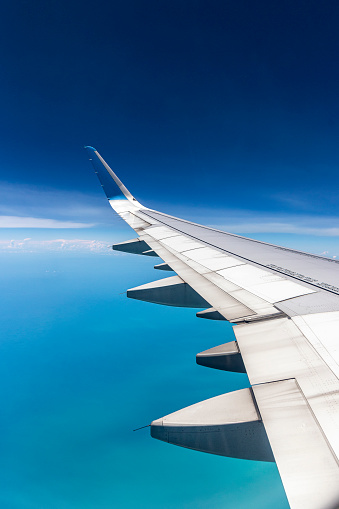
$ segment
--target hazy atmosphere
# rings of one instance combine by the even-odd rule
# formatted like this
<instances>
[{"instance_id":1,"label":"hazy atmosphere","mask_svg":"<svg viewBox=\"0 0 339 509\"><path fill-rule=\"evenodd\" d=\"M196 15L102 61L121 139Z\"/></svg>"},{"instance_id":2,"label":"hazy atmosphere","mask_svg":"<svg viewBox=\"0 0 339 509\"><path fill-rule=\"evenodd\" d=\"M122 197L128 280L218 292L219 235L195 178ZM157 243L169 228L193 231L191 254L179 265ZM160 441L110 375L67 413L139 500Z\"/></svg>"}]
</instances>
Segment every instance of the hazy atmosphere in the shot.
<instances>
[{"instance_id":1,"label":"hazy atmosphere","mask_svg":"<svg viewBox=\"0 0 339 509\"><path fill-rule=\"evenodd\" d=\"M94 145L141 204L169 214L269 242L332 257L339 257L338 166L339 104L338 100L339 4L334 1L146 1L17 1L0 5L1 74L0 87L2 159L0 177L1 342L0 505L3 509L214 508L247 508L249 499L253 509L289 508L276 465L211 456L151 440L148 429L131 431L161 416L204 399L249 385L247 376L206 369L195 364L195 353L234 339L230 324L195 319L195 310L167 308L126 299L126 289L162 277L153 270L154 260L111 252L110 245L136 236L111 209L82 147Z\"/></svg>"}]
</instances>

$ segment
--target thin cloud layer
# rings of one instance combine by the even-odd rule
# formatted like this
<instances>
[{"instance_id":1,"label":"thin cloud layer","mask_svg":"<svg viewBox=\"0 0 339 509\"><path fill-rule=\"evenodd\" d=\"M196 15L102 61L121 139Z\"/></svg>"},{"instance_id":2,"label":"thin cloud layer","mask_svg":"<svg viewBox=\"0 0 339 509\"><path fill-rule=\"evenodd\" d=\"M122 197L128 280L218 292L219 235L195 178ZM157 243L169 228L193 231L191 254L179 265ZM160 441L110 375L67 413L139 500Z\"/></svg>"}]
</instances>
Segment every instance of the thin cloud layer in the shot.
<instances>
[{"instance_id":1,"label":"thin cloud layer","mask_svg":"<svg viewBox=\"0 0 339 509\"><path fill-rule=\"evenodd\" d=\"M122 221L111 209L101 192L91 194L55 189L41 189L36 186L22 185L0 182L0 227L7 228L87 228L115 226ZM145 203L145 205L172 215L234 233L241 234L270 233L287 233L301 235L307 235L339 237L339 217L286 212L254 211L243 209L237 209L205 207L178 206L161 201L154 203Z\"/></svg>"},{"instance_id":2,"label":"thin cloud layer","mask_svg":"<svg viewBox=\"0 0 339 509\"><path fill-rule=\"evenodd\" d=\"M0 228L46 228L50 229L71 228L86 228L94 226L94 223L84 223L68 221L61 221L56 219L44 218L31 217L11 216L0 215Z\"/></svg>"},{"instance_id":3,"label":"thin cloud layer","mask_svg":"<svg viewBox=\"0 0 339 509\"><path fill-rule=\"evenodd\" d=\"M22 239L0 240L0 251L11 252L29 252L52 251L71 251L94 252L109 253L109 249L111 246L106 242L95 240L71 239L36 240L29 238Z\"/></svg>"},{"instance_id":4,"label":"thin cloud layer","mask_svg":"<svg viewBox=\"0 0 339 509\"><path fill-rule=\"evenodd\" d=\"M221 229L233 233L283 233L303 235L326 236L336 237L339 236L339 227L314 227L301 224L284 223L276 222L255 222L243 223L225 224L218 227Z\"/></svg>"},{"instance_id":5,"label":"thin cloud layer","mask_svg":"<svg viewBox=\"0 0 339 509\"><path fill-rule=\"evenodd\" d=\"M107 219L112 215L110 208L102 193L94 194L87 194L75 191L70 191L50 188L48 189L42 189L38 187L24 184L14 184L6 182L0 182L0 216L5 217L13 217L24 218L34 220L43 219L47 221L56 221L67 222L69 225L61 226L56 226L51 223L51 226L35 226L28 225L28 227L43 227L47 228L64 227L86 227L101 223L107 223ZM77 223L81 226L69 226L70 223ZM18 227L16 225L7 227Z\"/></svg>"}]
</instances>

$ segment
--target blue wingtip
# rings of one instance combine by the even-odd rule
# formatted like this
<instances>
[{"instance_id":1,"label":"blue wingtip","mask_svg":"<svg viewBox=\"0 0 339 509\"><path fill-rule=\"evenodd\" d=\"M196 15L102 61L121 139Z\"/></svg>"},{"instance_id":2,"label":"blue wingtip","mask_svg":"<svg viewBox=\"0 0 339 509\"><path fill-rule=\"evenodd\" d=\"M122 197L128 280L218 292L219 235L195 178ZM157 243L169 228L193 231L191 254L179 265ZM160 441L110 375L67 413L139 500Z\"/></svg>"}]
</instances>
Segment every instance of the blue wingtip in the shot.
<instances>
[{"instance_id":1,"label":"blue wingtip","mask_svg":"<svg viewBox=\"0 0 339 509\"><path fill-rule=\"evenodd\" d=\"M128 199L120 188L116 180L122 185L110 168L107 165L98 154L95 148L89 146L85 146L87 153L101 184L106 195L109 200L116 199Z\"/></svg>"}]
</instances>

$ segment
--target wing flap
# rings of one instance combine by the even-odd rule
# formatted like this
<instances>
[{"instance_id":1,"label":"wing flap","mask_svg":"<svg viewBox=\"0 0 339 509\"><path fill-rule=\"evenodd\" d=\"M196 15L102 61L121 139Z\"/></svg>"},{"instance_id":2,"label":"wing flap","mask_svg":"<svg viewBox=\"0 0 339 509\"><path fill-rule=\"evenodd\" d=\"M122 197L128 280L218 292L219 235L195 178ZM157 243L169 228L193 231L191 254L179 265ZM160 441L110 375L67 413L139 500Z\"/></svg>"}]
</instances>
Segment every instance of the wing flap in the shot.
<instances>
[{"instance_id":1,"label":"wing flap","mask_svg":"<svg viewBox=\"0 0 339 509\"><path fill-rule=\"evenodd\" d=\"M286 492L290 504L293 509L336 509L339 505L339 473L337 461L305 397L294 379L252 386L253 390L277 464Z\"/></svg>"},{"instance_id":2,"label":"wing flap","mask_svg":"<svg viewBox=\"0 0 339 509\"><path fill-rule=\"evenodd\" d=\"M326 438L336 462L338 462L339 454L339 438L338 434L339 424L339 388L338 379L330 365L326 363L318 352L293 320L285 318L281 318L273 321L240 325L234 328L235 333L241 354L251 383L256 393L255 387L259 384L269 384L288 379L293 379L301 391L309 409L322 433ZM292 434L285 438L286 446L299 447ZM314 459L314 472L319 468L318 461L315 454ZM279 452L274 454L279 467L281 461ZM286 425L284 419L281 419L281 429ZM261 412L262 403L259 398L258 403ZM339 497L339 477L337 481L337 488ZM266 425L266 419L263 415L264 424ZM302 419L298 424L302 426ZM311 442L307 446L312 447ZM284 483L284 472L282 478ZM316 507L327 507L320 505ZM337 465L338 477L339 470Z\"/></svg>"}]
</instances>

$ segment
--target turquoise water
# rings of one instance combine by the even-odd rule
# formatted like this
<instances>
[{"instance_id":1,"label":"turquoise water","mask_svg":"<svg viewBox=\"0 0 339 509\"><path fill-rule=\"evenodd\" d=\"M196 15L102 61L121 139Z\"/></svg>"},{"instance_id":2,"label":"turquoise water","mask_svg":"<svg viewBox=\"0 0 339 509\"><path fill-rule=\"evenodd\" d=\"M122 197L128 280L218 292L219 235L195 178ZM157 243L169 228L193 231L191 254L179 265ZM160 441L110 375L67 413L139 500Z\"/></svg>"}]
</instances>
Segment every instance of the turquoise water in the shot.
<instances>
[{"instance_id":1,"label":"turquoise water","mask_svg":"<svg viewBox=\"0 0 339 509\"><path fill-rule=\"evenodd\" d=\"M234 508L287 509L288 505L275 465L217 457L183 449L150 439L148 428L136 432L132 430L166 414L198 401L247 385L247 376L210 370L195 365L195 353L233 338L230 324L196 319L194 310L167 308L126 299L125 289L163 276L152 269L154 260L126 255L80 254L63 252L42 254L30 253L1 254L1 334L0 377L1 399L0 438L0 507L4 509L175 508Z\"/></svg>"}]
</instances>

